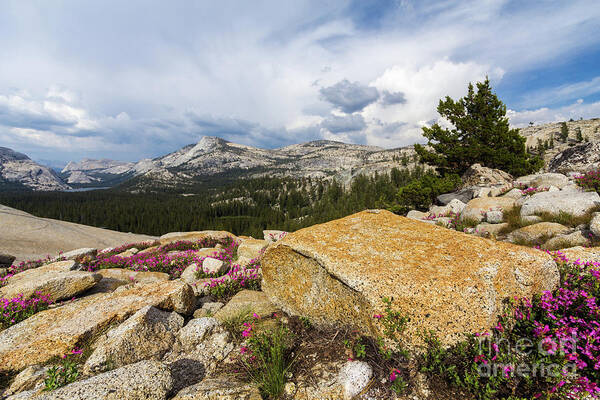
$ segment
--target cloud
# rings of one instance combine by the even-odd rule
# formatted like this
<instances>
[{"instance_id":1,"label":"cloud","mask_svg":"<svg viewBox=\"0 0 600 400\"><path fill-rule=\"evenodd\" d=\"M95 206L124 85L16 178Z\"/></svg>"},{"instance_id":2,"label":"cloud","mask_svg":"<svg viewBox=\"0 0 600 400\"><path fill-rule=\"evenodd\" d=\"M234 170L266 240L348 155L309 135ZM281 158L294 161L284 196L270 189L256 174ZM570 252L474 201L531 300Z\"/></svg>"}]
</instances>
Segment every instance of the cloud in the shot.
<instances>
[{"instance_id":1,"label":"cloud","mask_svg":"<svg viewBox=\"0 0 600 400\"><path fill-rule=\"evenodd\" d=\"M205 133L250 145L273 147L325 137L391 147L422 141L421 126L437 118L436 105L446 94L456 99L465 95L467 84L489 75L496 90L514 86L514 122L594 114L598 83L593 69L597 63L584 61L600 57L600 9L593 0L554 2L395 0L379 2L354 0L277 2L194 2L175 7L170 2L116 1L90 1L78 8L71 0L51 3L3 2L0 6L0 60L11 60L0 64L0 143L38 159L105 157L132 160L161 155L198 140ZM526 86L506 81L512 77L544 76L546 70L571 63L572 71L553 80L531 78ZM573 102L580 97L586 101L578 106Z\"/></svg>"},{"instance_id":2,"label":"cloud","mask_svg":"<svg viewBox=\"0 0 600 400\"><path fill-rule=\"evenodd\" d=\"M376 102L379 98L379 94L376 88L363 85L357 82L351 82L345 79L331 86L321 88L320 91L322 98L341 110L346 113L354 113L352 112L360 111L370 104Z\"/></svg>"},{"instance_id":3,"label":"cloud","mask_svg":"<svg viewBox=\"0 0 600 400\"><path fill-rule=\"evenodd\" d=\"M392 93L386 90L385 89L382 93L382 99L381 97L382 104L387 105L391 105L402 104L406 103L406 98L404 93L400 92L394 92Z\"/></svg>"},{"instance_id":4,"label":"cloud","mask_svg":"<svg viewBox=\"0 0 600 400\"><path fill-rule=\"evenodd\" d=\"M511 125L518 127L525 127L531 122L537 124L567 121L571 119L577 120L581 118L586 119L597 118L600 114L600 102L586 103L580 99L572 103L561 107L555 108L542 107L537 109L520 111L508 110L507 112Z\"/></svg>"},{"instance_id":5,"label":"cloud","mask_svg":"<svg viewBox=\"0 0 600 400\"><path fill-rule=\"evenodd\" d=\"M325 118L321 124L321 127L325 128L330 132L335 134L345 132L351 132L360 131L366 128L366 125L363 117L359 114L354 114L350 115L339 116L333 115L327 118Z\"/></svg>"}]
</instances>

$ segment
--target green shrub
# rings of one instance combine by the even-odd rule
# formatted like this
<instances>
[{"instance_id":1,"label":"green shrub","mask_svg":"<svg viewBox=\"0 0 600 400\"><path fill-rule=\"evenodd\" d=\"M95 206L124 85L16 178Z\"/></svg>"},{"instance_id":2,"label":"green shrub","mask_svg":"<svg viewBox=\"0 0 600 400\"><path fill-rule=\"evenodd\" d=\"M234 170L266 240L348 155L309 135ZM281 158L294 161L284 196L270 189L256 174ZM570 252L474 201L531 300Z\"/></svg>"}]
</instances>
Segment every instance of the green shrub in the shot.
<instances>
[{"instance_id":1,"label":"green shrub","mask_svg":"<svg viewBox=\"0 0 600 400\"><path fill-rule=\"evenodd\" d=\"M437 196L441 194L451 192L457 189L462 182L459 176L455 174L450 174L440 177L431 173L428 173L422 177L400 188L396 197L396 203L394 211L404 213L409 210L414 209L426 210L430 207Z\"/></svg>"}]
</instances>

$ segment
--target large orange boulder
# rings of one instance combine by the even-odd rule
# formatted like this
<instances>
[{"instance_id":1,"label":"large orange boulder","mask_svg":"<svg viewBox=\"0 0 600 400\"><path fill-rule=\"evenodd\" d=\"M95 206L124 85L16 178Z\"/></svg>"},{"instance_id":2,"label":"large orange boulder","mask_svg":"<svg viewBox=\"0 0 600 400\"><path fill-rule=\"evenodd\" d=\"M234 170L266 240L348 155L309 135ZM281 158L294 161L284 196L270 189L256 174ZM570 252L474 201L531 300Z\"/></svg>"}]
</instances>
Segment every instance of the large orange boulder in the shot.
<instances>
[{"instance_id":1,"label":"large orange boulder","mask_svg":"<svg viewBox=\"0 0 600 400\"><path fill-rule=\"evenodd\" d=\"M445 345L456 342L464 332L478 332L491 328L502 309L502 299L515 296L528 296L558 287L559 279L557 266L550 256L538 250L490 240L419 222L381 210L361 212L341 219L303 229L288 235L268 248L262 260L263 290L274 304L290 314L306 316L317 325L350 326L368 334L380 335L380 328L373 318L373 314L381 314L384 307L381 300L382 296L393 297L393 306L411 319L406 334L407 344L413 345L419 344L418 333L425 329L435 331Z\"/></svg>"}]
</instances>

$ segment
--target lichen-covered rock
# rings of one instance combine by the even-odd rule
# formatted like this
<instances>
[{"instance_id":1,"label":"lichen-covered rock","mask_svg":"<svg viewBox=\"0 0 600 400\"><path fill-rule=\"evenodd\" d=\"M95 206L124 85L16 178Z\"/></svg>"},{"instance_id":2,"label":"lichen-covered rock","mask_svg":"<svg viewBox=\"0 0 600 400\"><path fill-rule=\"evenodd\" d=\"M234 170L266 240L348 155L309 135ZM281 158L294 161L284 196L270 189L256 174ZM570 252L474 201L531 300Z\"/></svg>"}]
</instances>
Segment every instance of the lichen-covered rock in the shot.
<instances>
[{"instance_id":1,"label":"lichen-covered rock","mask_svg":"<svg viewBox=\"0 0 600 400\"><path fill-rule=\"evenodd\" d=\"M15 377L8 389L6 389L4 393L0 393L4 396L8 396L25 391L40 391L47 376L48 366L43 366L35 365L26 368Z\"/></svg>"},{"instance_id":2,"label":"lichen-covered rock","mask_svg":"<svg viewBox=\"0 0 600 400\"><path fill-rule=\"evenodd\" d=\"M253 384L240 382L231 377L223 376L218 377L203 379L200 383L185 388L178 392L172 400L261 400L262 398L258 389Z\"/></svg>"},{"instance_id":3,"label":"lichen-covered rock","mask_svg":"<svg viewBox=\"0 0 600 400\"><path fill-rule=\"evenodd\" d=\"M256 313L260 318L270 316L278 310L271 302L264 292L260 291L246 290L242 290L235 295L228 303L215 314L215 318L221 321L226 320L246 310L251 313Z\"/></svg>"},{"instance_id":4,"label":"lichen-covered rock","mask_svg":"<svg viewBox=\"0 0 600 400\"><path fill-rule=\"evenodd\" d=\"M578 260L583 263L592 262L600 262L600 247L585 247L577 246L572 248L561 249L560 253L570 261L574 261Z\"/></svg>"},{"instance_id":5,"label":"lichen-covered rock","mask_svg":"<svg viewBox=\"0 0 600 400\"><path fill-rule=\"evenodd\" d=\"M138 311L119 326L112 329L100 338L95 345L95 349L86 362L83 369L84 374L94 374L147 359L159 360L173 345L177 332L182 328L184 321L183 317L174 312L167 312L159 310L152 306L146 306Z\"/></svg>"},{"instance_id":6,"label":"lichen-covered rock","mask_svg":"<svg viewBox=\"0 0 600 400\"><path fill-rule=\"evenodd\" d=\"M67 353L76 346L80 346L88 339L102 332L111 324L123 321L143 307L151 305L164 310L175 311L189 316L195 309L195 297L190 286L179 280L139 285L117 292L89 296L61 306L40 312L27 319L0 332L0 372L21 370L27 366L44 363L53 358Z\"/></svg>"},{"instance_id":7,"label":"lichen-covered rock","mask_svg":"<svg viewBox=\"0 0 600 400\"><path fill-rule=\"evenodd\" d=\"M204 303L203 303L201 308L196 310L193 315L194 318L199 318L212 316L224 306L224 304L220 302L206 302Z\"/></svg>"},{"instance_id":8,"label":"lichen-covered rock","mask_svg":"<svg viewBox=\"0 0 600 400\"><path fill-rule=\"evenodd\" d=\"M208 239L216 240L220 241L229 238L235 239L234 235L228 232L224 231L218 231L207 230L203 231L179 232L173 232L160 236L159 240L161 245L162 245L182 240L193 241Z\"/></svg>"},{"instance_id":9,"label":"lichen-covered rock","mask_svg":"<svg viewBox=\"0 0 600 400\"><path fill-rule=\"evenodd\" d=\"M461 219L473 219L480 222L484 220L485 214L489 211L509 211L515 206L515 200L507 197L484 197L480 198L476 198L468 202L461 215Z\"/></svg>"},{"instance_id":10,"label":"lichen-covered rock","mask_svg":"<svg viewBox=\"0 0 600 400\"><path fill-rule=\"evenodd\" d=\"M394 297L394 308L411 319L405 335L409 345L419 344L418 332L427 329L437 332L444 344L454 343L465 332L480 332L490 327L502 309L501 301L507 297L524 297L555 288L559 280L557 266L550 256L537 250L489 240L418 222L381 210L363 212L330 222L299 230L269 247L262 260L263 290L274 304L290 314L307 316L316 325L352 326L363 332L379 336L381 327L371 317L383 311L381 297Z\"/></svg>"},{"instance_id":11,"label":"lichen-covered rock","mask_svg":"<svg viewBox=\"0 0 600 400\"><path fill-rule=\"evenodd\" d=\"M50 296L53 301L65 299L69 299L89 289L102 279L101 274L82 271L70 271L68 264L72 264L72 261L55 263L24 271L8 278L8 283L5 287L0 287L0 297L13 297L21 293L25 298L29 298L37 292L41 292Z\"/></svg>"},{"instance_id":12,"label":"lichen-covered rock","mask_svg":"<svg viewBox=\"0 0 600 400\"><path fill-rule=\"evenodd\" d=\"M541 248L548 250L555 250L563 248L569 248L579 246L588 246L590 243L590 239L581 231L576 231L570 234L558 235L550 239L543 244Z\"/></svg>"},{"instance_id":13,"label":"lichen-covered rock","mask_svg":"<svg viewBox=\"0 0 600 400\"><path fill-rule=\"evenodd\" d=\"M523 196L521 189L515 188L513 188L501 196L501 197L505 197L512 198L516 200L521 199Z\"/></svg>"},{"instance_id":14,"label":"lichen-covered rock","mask_svg":"<svg viewBox=\"0 0 600 400\"><path fill-rule=\"evenodd\" d=\"M237 250L238 257L244 257L249 259L253 259L259 257L267 246L269 245L269 241L265 240L254 239L250 238L251 239L244 239L239 246Z\"/></svg>"},{"instance_id":15,"label":"lichen-covered rock","mask_svg":"<svg viewBox=\"0 0 600 400\"><path fill-rule=\"evenodd\" d=\"M600 206L600 196L595 192L582 192L561 191L557 192L543 192L534 194L524 201L521 210L521 215L524 216L546 213L557 215L561 212L567 213L577 217L582 216L599 206Z\"/></svg>"},{"instance_id":16,"label":"lichen-covered rock","mask_svg":"<svg viewBox=\"0 0 600 400\"><path fill-rule=\"evenodd\" d=\"M231 335L220 324L215 318L200 318L192 320L179 331L176 341L171 351L164 356L163 361L170 366L174 382L174 392L188 386L195 384L211 374L224 359L231 353L235 346L231 341Z\"/></svg>"},{"instance_id":17,"label":"lichen-covered rock","mask_svg":"<svg viewBox=\"0 0 600 400\"><path fill-rule=\"evenodd\" d=\"M518 229L510 233L506 238L511 242L523 242L531 244L541 244L554 236L561 235L568 233L570 229L560 224L552 222L541 222L535 224L526 226Z\"/></svg>"},{"instance_id":18,"label":"lichen-covered rock","mask_svg":"<svg viewBox=\"0 0 600 400\"><path fill-rule=\"evenodd\" d=\"M38 396L34 400L125 400L165 400L173 385L173 381L168 367L157 361L144 360L138 363L129 365L83 380L72 383L66 386Z\"/></svg>"}]
</instances>

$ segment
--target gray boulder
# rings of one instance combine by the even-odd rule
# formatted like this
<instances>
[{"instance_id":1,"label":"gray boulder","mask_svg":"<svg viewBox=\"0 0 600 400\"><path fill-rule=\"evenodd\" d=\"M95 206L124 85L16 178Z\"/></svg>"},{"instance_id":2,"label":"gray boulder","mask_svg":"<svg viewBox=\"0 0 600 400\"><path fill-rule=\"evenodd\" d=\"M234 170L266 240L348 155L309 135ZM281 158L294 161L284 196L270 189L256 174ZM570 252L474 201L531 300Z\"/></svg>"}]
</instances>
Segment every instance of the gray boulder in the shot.
<instances>
[{"instance_id":1,"label":"gray boulder","mask_svg":"<svg viewBox=\"0 0 600 400\"><path fill-rule=\"evenodd\" d=\"M173 381L169 368L158 361L145 360L140 362L122 367L84 380L78 381L35 398L37 400L120 400L124 399L131 400L165 400L173 387Z\"/></svg>"},{"instance_id":2,"label":"gray boulder","mask_svg":"<svg viewBox=\"0 0 600 400\"><path fill-rule=\"evenodd\" d=\"M338 376L338 380L344 391L344 399L349 400L355 398L368 384L374 372L368 363L360 361L349 361L340 369Z\"/></svg>"},{"instance_id":3,"label":"gray boulder","mask_svg":"<svg viewBox=\"0 0 600 400\"><path fill-rule=\"evenodd\" d=\"M600 142L589 142L568 148L555 156L549 163L549 170L555 172L566 173L574 171L582 172L600 168Z\"/></svg>"},{"instance_id":4,"label":"gray boulder","mask_svg":"<svg viewBox=\"0 0 600 400\"><path fill-rule=\"evenodd\" d=\"M444 206L451 202L452 200L456 199L466 204L474 197L472 189L463 189L458 191L444 194L442 194L436 197L436 204Z\"/></svg>"},{"instance_id":5,"label":"gray boulder","mask_svg":"<svg viewBox=\"0 0 600 400\"><path fill-rule=\"evenodd\" d=\"M7 254L0 253L0 267L6 267L6 268L11 266L16 257L11 255Z\"/></svg>"},{"instance_id":6,"label":"gray boulder","mask_svg":"<svg viewBox=\"0 0 600 400\"><path fill-rule=\"evenodd\" d=\"M152 359L159 360L173 345L177 332L183 327L184 319L178 313L162 311L152 306L145 306L119 326L109 331L99 339L93 352L86 362L83 370L84 374L93 374L137 362L146 359Z\"/></svg>"},{"instance_id":7,"label":"gray boulder","mask_svg":"<svg viewBox=\"0 0 600 400\"><path fill-rule=\"evenodd\" d=\"M186 387L179 392L172 400L262 400L259 390L252 384L241 382L226 376L207 378L194 385Z\"/></svg>"},{"instance_id":8,"label":"gray boulder","mask_svg":"<svg viewBox=\"0 0 600 400\"><path fill-rule=\"evenodd\" d=\"M569 184L569 178L563 174L557 173L543 173L541 174L536 174L519 177L515 182L526 185L530 187L549 187L553 186L559 189Z\"/></svg>"},{"instance_id":9,"label":"gray boulder","mask_svg":"<svg viewBox=\"0 0 600 400\"><path fill-rule=\"evenodd\" d=\"M27 270L8 278L8 284L0 289L0 297L13 297L21 293L26 298L30 298L38 291L50 296L53 301L69 299L89 289L102 279L101 274L82 271L71 271L73 261L66 261L64 262L59 262L32 269Z\"/></svg>"},{"instance_id":10,"label":"gray boulder","mask_svg":"<svg viewBox=\"0 0 600 400\"><path fill-rule=\"evenodd\" d=\"M595 192L561 192L543 192L535 194L531 196L523 202L521 210L521 216L526 216L547 213L558 215L561 211L575 216L582 216L589 212L600 205L600 196Z\"/></svg>"}]
</instances>

